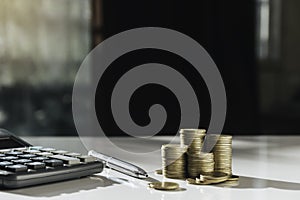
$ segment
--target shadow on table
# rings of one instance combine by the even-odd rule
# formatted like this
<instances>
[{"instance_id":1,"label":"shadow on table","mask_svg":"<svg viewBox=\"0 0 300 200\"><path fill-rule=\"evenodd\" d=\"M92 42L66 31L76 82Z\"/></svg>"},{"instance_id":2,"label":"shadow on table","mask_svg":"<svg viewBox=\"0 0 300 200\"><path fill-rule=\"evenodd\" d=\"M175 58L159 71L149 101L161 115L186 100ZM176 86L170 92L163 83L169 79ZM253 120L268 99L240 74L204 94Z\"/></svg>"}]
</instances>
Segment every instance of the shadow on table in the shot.
<instances>
[{"instance_id":1,"label":"shadow on table","mask_svg":"<svg viewBox=\"0 0 300 200\"><path fill-rule=\"evenodd\" d=\"M75 193L83 190L90 190L95 189L99 187L107 187L111 186L115 184L120 184L120 183L116 181L100 175L94 175L92 176L83 178L60 182L41 185L22 188L18 189L8 190L2 190L2 192L7 192L7 193L23 195L37 197L49 197L58 196L62 194L66 194ZM122 180L125 181L127 180Z\"/></svg>"},{"instance_id":2,"label":"shadow on table","mask_svg":"<svg viewBox=\"0 0 300 200\"><path fill-rule=\"evenodd\" d=\"M271 180L258 178L250 177L240 176L238 183L238 185L230 186L232 188L250 189L261 188L273 188L285 190L300 190L300 183L287 182L283 181ZM221 185L218 187L222 187L222 185Z\"/></svg>"},{"instance_id":3,"label":"shadow on table","mask_svg":"<svg viewBox=\"0 0 300 200\"><path fill-rule=\"evenodd\" d=\"M94 175L84 178L60 182L41 185L28 187L24 188L9 190L2 190L2 192L6 192L8 193L28 196L35 197L49 197L58 196L64 194L68 194L75 193L81 191L85 191L112 186L118 184L129 184L127 185L133 184L128 180L123 178L111 177L107 177L99 175ZM144 181L149 182L154 182L159 181L151 177L146 178L148 179L144 179Z\"/></svg>"}]
</instances>

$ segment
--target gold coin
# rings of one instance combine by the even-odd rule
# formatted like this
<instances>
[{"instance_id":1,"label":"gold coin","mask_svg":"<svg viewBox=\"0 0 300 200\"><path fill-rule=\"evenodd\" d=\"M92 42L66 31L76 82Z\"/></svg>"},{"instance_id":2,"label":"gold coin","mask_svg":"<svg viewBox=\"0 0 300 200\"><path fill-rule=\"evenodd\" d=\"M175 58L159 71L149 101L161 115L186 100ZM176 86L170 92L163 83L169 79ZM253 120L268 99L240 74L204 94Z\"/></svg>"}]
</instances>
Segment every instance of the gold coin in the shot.
<instances>
[{"instance_id":1,"label":"gold coin","mask_svg":"<svg viewBox=\"0 0 300 200\"><path fill-rule=\"evenodd\" d=\"M177 190L179 188L179 184L174 182L151 182L153 183L149 183L148 185L151 189L152 188L159 190Z\"/></svg>"},{"instance_id":2,"label":"gold coin","mask_svg":"<svg viewBox=\"0 0 300 200\"><path fill-rule=\"evenodd\" d=\"M238 181L239 180L239 176L235 175L231 175L228 179L228 181Z\"/></svg>"},{"instance_id":3,"label":"gold coin","mask_svg":"<svg viewBox=\"0 0 300 200\"><path fill-rule=\"evenodd\" d=\"M173 149L177 151L178 150L186 150L187 148L187 146L186 145L176 144L164 144L163 146L162 144L162 149Z\"/></svg>"},{"instance_id":4,"label":"gold coin","mask_svg":"<svg viewBox=\"0 0 300 200\"><path fill-rule=\"evenodd\" d=\"M159 175L162 175L162 169L157 169L159 170L155 170L155 173Z\"/></svg>"},{"instance_id":5,"label":"gold coin","mask_svg":"<svg viewBox=\"0 0 300 200\"><path fill-rule=\"evenodd\" d=\"M198 185L209 185L210 183L203 181L196 181L195 179L189 178L185 180L187 181L186 182L189 184Z\"/></svg>"},{"instance_id":6,"label":"gold coin","mask_svg":"<svg viewBox=\"0 0 300 200\"><path fill-rule=\"evenodd\" d=\"M202 178L208 180L221 180L226 179L227 181L228 177L228 174L221 172L212 172L212 173L205 175L201 175Z\"/></svg>"},{"instance_id":7,"label":"gold coin","mask_svg":"<svg viewBox=\"0 0 300 200\"><path fill-rule=\"evenodd\" d=\"M184 128L186 129L181 129L180 128L179 133L201 133L205 134L206 132L206 130L204 129L198 129L188 128Z\"/></svg>"},{"instance_id":8,"label":"gold coin","mask_svg":"<svg viewBox=\"0 0 300 200\"><path fill-rule=\"evenodd\" d=\"M239 185L239 181L226 181L224 182L223 182L219 184L217 184L217 186L226 187L235 187Z\"/></svg>"},{"instance_id":9,"label":"gold coin","mask_svg":"<svg viewBox=\"0 0 300 200\"><path fill-rule=\"evenodd\" d=\"M196 182L198 183L198 182L202 183L203 182L207 184L216 184L221 183L227 181L228 178L226 177L221 177L223 178L215 179L202 179L202 181L200 177L200 179L198 178L196 178Z\"/></svg>"}]
</instances>

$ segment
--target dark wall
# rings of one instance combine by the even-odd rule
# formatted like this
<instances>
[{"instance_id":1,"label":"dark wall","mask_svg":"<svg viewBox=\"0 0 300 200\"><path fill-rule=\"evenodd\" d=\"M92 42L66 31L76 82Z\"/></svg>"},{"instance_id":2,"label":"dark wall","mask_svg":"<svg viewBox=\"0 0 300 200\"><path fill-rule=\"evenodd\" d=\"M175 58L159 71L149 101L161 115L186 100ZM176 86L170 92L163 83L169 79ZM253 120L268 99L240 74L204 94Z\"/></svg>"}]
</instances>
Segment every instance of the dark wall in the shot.
<instances>
[{"instance_id":1,"label":"dark wall","mask_svg":"<svg viewBox=\"0 0 300 200\"><path fill-rule=\"evenodd\" d=\"M187 1L172 0L130 1L103 0L103 30L104 39L125 30L139 27L152 26L170 28L181 32L191 37L200 43L209 53L217 65L222 76L225 84L227 94L228 106L227 116L224 131L234 134L254 133L259 132L258 97L256 73L257 69L255 59L255 1L251 0L239 1L240 0L223 1L209 0ZM137 65L146 61L156 59L157 62L165 63L171 66L179 66L188 68L188 63L174 57L163 52L148 50L150 51L138 52L139 56L126 56L121 60L114 64L115 70L111 75L117 77L121 76L121 65ZM199 127L207 127L210 116L210 99L200 100L201 117L202 117ZM200 79L193 79L193 71L188 71L198 93L205 93L208 98L206 84ZM170 125L166 126L162 132L171 132L176 129L176 123L179 119L171 119L176 115L170 115ZM116 128L114 123L108 119L102 124L113 133L120 133L120 129ZM104 102L98 94L98 100L96 105L98 113L105 114L105 110L98 105ZM133 116L141 117L142 113L132 108ZM176 102L170 100L169 107L175 110ZM164 98L156 98L151 102L166 101ZM153 95L144 96L146 99L153 98ZM139 108L143 106L136 102L136 107ZM152 87L152 92L156 91Z\"/></svg>"}]
</instances>

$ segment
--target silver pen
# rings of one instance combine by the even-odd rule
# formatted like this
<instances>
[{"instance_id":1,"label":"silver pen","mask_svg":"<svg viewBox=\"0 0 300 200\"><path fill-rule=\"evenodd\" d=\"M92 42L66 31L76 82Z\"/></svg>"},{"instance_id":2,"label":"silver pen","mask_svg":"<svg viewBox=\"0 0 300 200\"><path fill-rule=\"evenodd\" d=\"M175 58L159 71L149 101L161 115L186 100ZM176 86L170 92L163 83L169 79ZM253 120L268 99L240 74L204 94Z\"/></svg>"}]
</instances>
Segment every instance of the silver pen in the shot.
<instances>
[{"instance_id":1,"label":"silver pen","mask_svg":"<svg viewBox=\"0 0 300 200\"><path fill-rule=\"evenodd\" d=\"M128 175L138 178L147 178L148 176L147 172L141 168L128 162L112 157L101 153L99 153L93 150L88 151L88 155L92 156L100 160L105 162L107 167L125 174Z\"/></svg>"}]
</instances>

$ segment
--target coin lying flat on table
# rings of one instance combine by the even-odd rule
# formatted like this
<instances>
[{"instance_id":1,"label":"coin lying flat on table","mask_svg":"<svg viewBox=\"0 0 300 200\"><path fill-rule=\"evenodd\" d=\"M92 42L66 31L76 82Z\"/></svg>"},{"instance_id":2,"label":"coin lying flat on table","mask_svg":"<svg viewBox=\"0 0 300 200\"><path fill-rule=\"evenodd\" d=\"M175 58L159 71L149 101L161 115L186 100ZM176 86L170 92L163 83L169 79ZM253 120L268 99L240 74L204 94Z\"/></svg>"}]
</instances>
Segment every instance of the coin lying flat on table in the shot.
<instances>
[{"instance_id":1,"label":"coin lying flat on table","mask_svg":"<svg viewBox=\"0 0 300 200\"><path fill-rule=\"evenodd\" d=\"M235 175L231 175L228 179L228 181L238 181L239 180L239 176Z\"/></svg>"},{"instance_id":2,"label":"coin lying flat on table","mask_svg":"<svg viewBox=\"0 0 300 200\"><path fill-rule=\"evenodd\" d=\"M222 187L235 187L239 185L239 181L227 181L217 184L217 186Z\"/></svg>"},{"instance_id":3,"label":"coin lying flat on table","mask_svg":"<svg viewBox=\"0 0 300 200\"><path fill-rule=\"evenodd\" d=\"M200 177L204 178L202 179L213 180L222 180L226 178L226 180L231 176L228 176L228 174L221 172L211 172L213 173L208 173L204 175L200 175Z\"/></svg>"},{"instance_id":4,"label":"coin lying flat on table","mask_svg":"<svg viewBox=\"0 0 300 200\"><path fill-rule=\"evenodd\" d=\"M149 183L148 185L151 189L152 188L159 190L177 190L179 188L179 184L174 182L151 182L153 183Z\"/></svg>"},{"instance_id":5,"label":"coin lying flat on table","mask_svg":"<svg viewBox=\"0 0 300 200\"><path fill-rule=\"evenodd\" d=\"M196 179L191 178L187 178L186 180L188 184L199 185L207 185L211 184L211 183L203 181L196 181Z\"/></svg>"},{"instance_id":6,"label":"coin lying flat on table","mask_svg":"<svg viewBox=\"0 0 300 200\"><path fill-rule=\"evenodd\" d=\"M198 178L195 179L189 178L185 180L188 182L187 183L195 185L209 185L223 183L227 181L225 180L205 180L207 179L202 180Z\"/></svg>"},{"instance_id":7,"label":"coin lying flat on table","mask_svg":"<svg viewBox=\"0 0 300 200\"><path fill-rule=\"evenodd\" d=\"M200 175L200 178L196 178L196 181L201 181L212 184L215 184L227 181L229 177L228 174L220 172L212 172L214 173L210 173L206 175Z\"/></svg>"},{"instance_id":8,"label":"coin lying flat on table","mask_svg":"<svg viewBox=\"0 0 300 200\"><path fill-rule=\"evenodd\" d=\"M196 183L200 183L211 184L215 184L222 183L226 181L227 181L227 177L223 177L221 178L215 179L211 179L199 178L201 179L197 178L196 179Z\"/></svg>"},{"instance_id":9,"label":"coin lying flat on table","mask_svg":"<svg viewBox=\"0 0 300 200\"><path fill-rule=\"evenodd\" d=\"M189 184L202 185L216 184L224 182L228 180L228 175L226 173L218 172L215 172L204 175L200 175L200 177L195 179L190 178L186 180Z\"/></svg>"}]
</instances>

